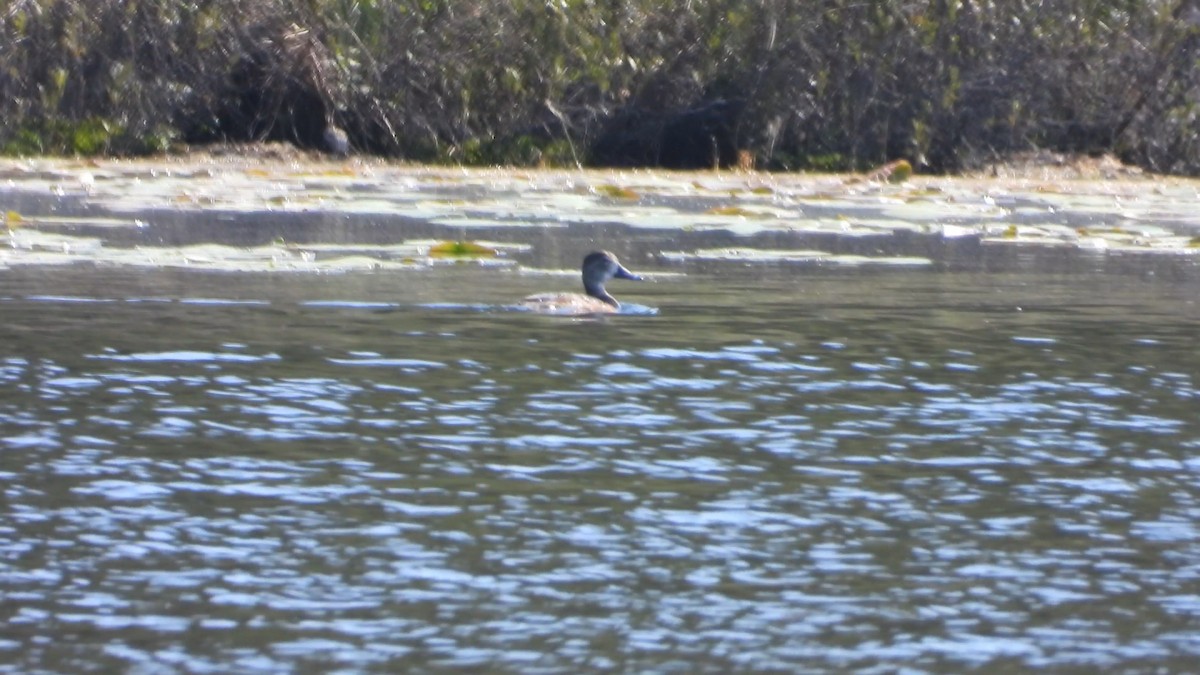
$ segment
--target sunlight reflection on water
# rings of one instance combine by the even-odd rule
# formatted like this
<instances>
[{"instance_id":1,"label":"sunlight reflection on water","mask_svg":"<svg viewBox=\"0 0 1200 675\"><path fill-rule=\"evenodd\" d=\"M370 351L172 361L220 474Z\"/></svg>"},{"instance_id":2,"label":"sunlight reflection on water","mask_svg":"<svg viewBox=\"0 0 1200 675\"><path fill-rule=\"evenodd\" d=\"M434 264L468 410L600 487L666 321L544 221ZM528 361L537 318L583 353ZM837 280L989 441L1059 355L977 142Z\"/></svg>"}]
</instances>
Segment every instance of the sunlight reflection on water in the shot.
<instances>
[{"instance_id":1,"label":"sunlight reflection on water","mask_svg":"<svg viewBox=\"0 0 1200 675\"><path fill-rule=\"evenodd\" d=\"M271 671L302 669L495 668L536 672L848 669L1015 667L1182 668L1200 655L1194 624L1200 617L1200 423L1194 415L1200 360L1192 346L1197 317L1163 304L1192 289L1101 279L1043 278L1022 297L996 296L996 284L947 274L809 275L786 311L735 295L704 295L702 283L652 288L660 314L581 322L502 311L503 300L525 291L501 279L482 302L453 302L480 289L442 272L444 303L410 295L403 275L376 278L366 294L353 277L277 286L263 277L196 276L191 296L151 303L143 277L93 271L73 278L16 277L0 307L0 467L6 499L0 524L0 588L7 631L0 647L17 667ZM783 272L760 281L779 295L798 278ZM1086 300L1091 312L1058 311Z\"/></svg>"}]
</instances>

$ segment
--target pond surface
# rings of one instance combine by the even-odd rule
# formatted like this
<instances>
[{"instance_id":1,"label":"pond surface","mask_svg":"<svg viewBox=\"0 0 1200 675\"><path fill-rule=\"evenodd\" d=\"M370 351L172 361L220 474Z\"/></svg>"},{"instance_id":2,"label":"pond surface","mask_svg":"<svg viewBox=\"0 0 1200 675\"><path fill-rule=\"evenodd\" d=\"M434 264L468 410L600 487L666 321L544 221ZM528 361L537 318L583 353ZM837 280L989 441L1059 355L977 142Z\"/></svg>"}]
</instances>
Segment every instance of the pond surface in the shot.
<instances>
[{"instance_id":1,"label":"pond surface","mask_svg":"<svg viewBox=\"0 0 1200 675\"><path fill-rule=\"evenodd\" d=\"M1111 258L1004 260L970 267L842 268L634 258L626 262L655 281L609 285L620 299L658 312L585 320L510 312L504 306L530 292L574 287L572 277L522 274L504 266L450 265L339 275L240 273L89 266L19 266L0 272L0 662L4 671L263 672L466 670L534 673L860 670L864 672L1058 669L1191 670L1200 656L1200 310L1191 258L1113 268Z\"/></svg>"}]
</instances>

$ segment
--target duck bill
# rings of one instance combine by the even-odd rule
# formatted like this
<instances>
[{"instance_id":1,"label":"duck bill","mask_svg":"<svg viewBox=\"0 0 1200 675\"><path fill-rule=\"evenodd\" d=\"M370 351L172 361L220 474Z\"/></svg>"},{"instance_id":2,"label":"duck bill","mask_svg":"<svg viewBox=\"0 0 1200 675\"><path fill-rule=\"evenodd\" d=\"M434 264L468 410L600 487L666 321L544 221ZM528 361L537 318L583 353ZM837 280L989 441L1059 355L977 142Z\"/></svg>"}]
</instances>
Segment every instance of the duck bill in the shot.
<instances>
[{"instance_id":1,"label":"duck bill","mask_svg":"<svg viewBox=\"0 0 1200 675\"><path fill-rule=\"evenodd\" d=\"M622 266L618 265L617 269L614 275L614 278L638 281L644 281L643 277L640 276L631 272Z\"/></svg>"}]
</instances>

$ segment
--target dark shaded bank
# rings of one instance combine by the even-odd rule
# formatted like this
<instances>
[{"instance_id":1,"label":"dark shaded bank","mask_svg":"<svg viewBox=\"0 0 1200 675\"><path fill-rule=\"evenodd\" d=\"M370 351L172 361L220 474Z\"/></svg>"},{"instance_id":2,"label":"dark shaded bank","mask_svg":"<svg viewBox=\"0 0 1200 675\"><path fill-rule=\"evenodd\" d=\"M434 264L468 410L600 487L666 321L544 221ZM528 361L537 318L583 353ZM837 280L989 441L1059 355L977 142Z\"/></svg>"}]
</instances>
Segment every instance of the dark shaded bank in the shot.
<instances>
[{"instance_id":1,"label":"dark shaded bank","mask_svg":"<svg viewBox=\"0 0 1200 675\"><path fill-rule=\"evenodd\" d=\"M971 168L1000 155L1037 148L1083 153L1110 153L1154 171L1200 175L1200 5L1194 0L952 2L948 0L901 2L849 0L694 0L684 3L619 0L455 0L10 0L0 6L0 150L7 154L140 154L213 141L286 140L305 147L355 151L416 160L471 164L657 166L688 168L737 165L771 169L859 169L902 156L933 172Z\"/></svg>"}]
</instances>

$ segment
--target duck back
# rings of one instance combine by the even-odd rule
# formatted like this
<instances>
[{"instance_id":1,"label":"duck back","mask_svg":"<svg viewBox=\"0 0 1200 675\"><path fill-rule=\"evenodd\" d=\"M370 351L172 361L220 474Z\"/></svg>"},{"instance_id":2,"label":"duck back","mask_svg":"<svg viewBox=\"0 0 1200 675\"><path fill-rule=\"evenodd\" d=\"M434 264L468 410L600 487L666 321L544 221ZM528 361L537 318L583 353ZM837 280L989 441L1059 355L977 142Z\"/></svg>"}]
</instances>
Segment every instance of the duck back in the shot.
<instances>
[{"instance_id":1,"label":"duck back","mask_svg":"<svg viewBox=\"0 0 1200 675\"><path fill-rule=\"evenodd\" d=\"M616 313L619 308L597 298L578 293L542 293L526 297L518 304L522 309L539 313L562 315L575 315Z\"/></svg>"}]
</instances>

